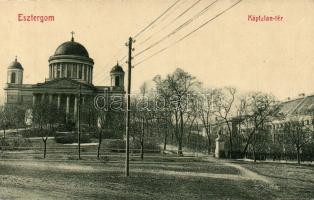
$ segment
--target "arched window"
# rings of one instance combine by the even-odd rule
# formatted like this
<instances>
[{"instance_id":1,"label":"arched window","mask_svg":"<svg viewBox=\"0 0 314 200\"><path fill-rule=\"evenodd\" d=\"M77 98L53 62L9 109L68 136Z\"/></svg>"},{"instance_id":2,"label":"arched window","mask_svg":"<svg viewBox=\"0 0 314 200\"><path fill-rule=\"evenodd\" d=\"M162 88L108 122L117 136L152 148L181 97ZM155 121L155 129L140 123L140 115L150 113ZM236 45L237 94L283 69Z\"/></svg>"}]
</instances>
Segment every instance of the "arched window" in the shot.
<instances>
[{"instance_id":1,"label":"arched window","mask_svg":"<svg viewBox=\"0 0 314 200\"><path fill-rule=\"evenodd\" d=\"M115 86L120 86L120 82L118 81L120 81L119 76L116 76L115 79Z\"/></svg>"},{"instance_id":2,"label":"arched window","mask_svg":"<svg viewBox=\"0 0 314 200\"><path fill-rule=\"evenodd\" d=\"M10 83L16 83L16 74L17 73L13 72L11 74L11 79Z\"/></svg>"}]
</instances>

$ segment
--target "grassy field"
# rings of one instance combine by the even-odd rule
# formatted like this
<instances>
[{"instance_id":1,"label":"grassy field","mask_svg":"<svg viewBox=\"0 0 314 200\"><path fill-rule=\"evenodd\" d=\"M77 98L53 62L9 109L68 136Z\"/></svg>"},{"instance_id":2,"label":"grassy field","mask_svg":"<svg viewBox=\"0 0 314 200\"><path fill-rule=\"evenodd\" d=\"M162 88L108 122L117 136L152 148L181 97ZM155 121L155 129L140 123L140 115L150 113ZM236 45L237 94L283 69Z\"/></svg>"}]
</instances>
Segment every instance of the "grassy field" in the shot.
<instances>
[{"instance_id":1,"label":"grassy field","mask_svg":"<svg viewBox=\"0 0 314 200\"><path fill-rule=\"evenodd\" d=\"M56 162L36 160L28 161L20 161L4 160L0 161L0 199L303 199L309 199L314 198L313 167L301 167L293 165L275 164L258 164L243 162L232 163L213 159L189 158L184 159L165 156L148 157L146 161L132 161L131 166L131 175L128 179L123 175L124 165L123 161L107 162L101 162L86 160L79 161L73 160Z\"/></svg>"},{"instance_id":2,"label":"grassy field","mask_svg":"<svg viewBox=\"0 0 314 200\"><path fill-rule=\"evenodd\" d=\"M262 182L241 178L239 170L232 167L222 165L219 163L206 161L183 162L179 160L170 162L166 161L154 162L133 162L131 165L131 177L125 178L123 172L123 163L119 162L111 163L85 163L81 161L55 162L27 161L0 161L0 199L249 199L260 197L267 199L274 197L272 193L269 193L268 185ZM261 191L261 187L266 189Z\"/></svg>"},{"instance_id":3,"label":"grassy field","mask_svg":"<svg viewBox=\"0 0 314 200\"><path fill-rule=\"evenodd\" d=\"M83 152L83 160L77 160L76 148L63 149L64 145L55 143L53 139L48 141L48 150L47 159L42 160L42 144L40 138L32 140L33 147L37 149L6 151L0 152L0 200L7 199L90 199L186 199L261 199L314 199L314 166L309 166L278 163L256 163L241 161L217 160L211 157L196 157L190 156L178 157L172 154L162 154L155 153L145 154L145 160L141 161L138 154L131 154L130 177L124 178L124 154L107 151L102 151L102 159L97 160L95 152L96 146L87 147Z\"/></svg>"},{"instance_id":4,"label":"grassy field","mask_svg":"<svg viewBox=\"0 0 314 200\"><path fill-rule=\"evenodd\" d=\"M239 162L240 165L248 169L261 175L272 182L278 187L278 191L277 196L283 199L314 199L314 165L302 165L300 166L296 164L272 163L263 163Z\"/></svg>"}]
</instances>

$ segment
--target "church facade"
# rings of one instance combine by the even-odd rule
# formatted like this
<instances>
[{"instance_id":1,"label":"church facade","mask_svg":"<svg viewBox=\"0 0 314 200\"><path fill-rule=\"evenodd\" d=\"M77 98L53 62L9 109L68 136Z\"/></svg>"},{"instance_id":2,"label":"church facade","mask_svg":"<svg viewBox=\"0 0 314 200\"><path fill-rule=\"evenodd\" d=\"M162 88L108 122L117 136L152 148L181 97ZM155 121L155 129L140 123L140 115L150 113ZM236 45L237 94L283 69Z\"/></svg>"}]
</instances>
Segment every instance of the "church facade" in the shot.
<instances>
[{"instance_id":1,"label":"church facade","mask_svg":"<svg viewBox=\"0 0 314 200\"><path fill-rule=\"evenodd\" d=\"M7 75L7 82L4 89L5 93L5 105L25 105L32 106L39 102L51 103L55 103L59 109L65 110L67 116L74 119L77 114L78 97L81 96L81 103L92 102L95 97L100 94L104 94L112 96L124 96L125 92L124 87L124 77L125 73L122 67L117 63L110 72L111 80L111 86L97 86L93 84L93 78L94 60L89 56L88 52L84 46L74 40L73 35L71 40L63 43L59 45L52 56L48 59L49 65L49 77L43 83L29 84L23 84L23 75L24 69L21 63L16 59L8 66Z\"/></svg>"}]
</instances>

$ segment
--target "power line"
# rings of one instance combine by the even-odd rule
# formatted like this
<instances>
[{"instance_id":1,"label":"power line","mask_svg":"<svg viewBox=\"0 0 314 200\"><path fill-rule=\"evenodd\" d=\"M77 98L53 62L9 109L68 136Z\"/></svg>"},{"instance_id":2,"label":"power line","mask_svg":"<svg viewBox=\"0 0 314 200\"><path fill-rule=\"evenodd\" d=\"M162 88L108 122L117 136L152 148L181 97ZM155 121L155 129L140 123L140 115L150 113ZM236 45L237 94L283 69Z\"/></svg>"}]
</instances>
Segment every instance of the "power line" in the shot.
<instances>
[{"instance_id":1,"label":"power line","mask_svg":"<svg viewBox=\"0 0 314 200\"><path fill-rule=\"evenodd\" d=\"M239 0L239 1L229 7L221 12L210 19L206 21L206 22L199 26L195 29L178 40L177 40L169 45L162 49L161 49L150 56L140 61L133 66L135 66L139 65L155 56L161 53L167 49L183 40L190 36L194 33L202 28L212 21L214 20L229 10L241 2L243 0Z\"/></svg>"},{"instance_id":2,"label":"power line","mask_svg":"<svg viewBox=\"0 0 314 200\"><path fill-rule=\"evenodd\" d=\"M172 20L160 29L159 31L152 34L143 41L138 44L141 45L148 41L150 39L155 35L158 33L159 33L174 22L185 14L199 3L203 0L198 0L195 2L185 10Z\"/></svg>"},{"instance_id":3,"label":"power line","mask_svg":"<svg viewBox=\"0 0 314 200\"><path fill-rule=\"evenodd\" d=\"M189 1L187 0L185 1L181 1L173 7L172 12L169 12L161 18L160 17L159 23L160 23L164 21L166 20L164 19L167 19L169 15L170 15L180 8L180 6L186 3L187 2ZM158 25L159 24L155 25L157 24L153 24L151 27L151 29L152 29Z\"/></svg>"},{"instance_id":4,"label":"power line","mask_svg":"<svg viewBox=\"0 0 314 200\"><path fill-rule=\"evenodd\" d=\"M112 59L108 60L108 62L103 66L105 67L109 67L110 68L109 64L113 61L113 59L117 58L120 54L124 48L124 46L121 46L113 56ZM104 74L102 73L98 73L95 77L95 81L97 79L102 75ZM111 70L107 71L106 73L110 71Z\"/></svg>"},{"instance_id":5,"label":"power line","mask_svg":"<svg viewBox=\"0 0 314 200\"><path fill-rule=\"evenodd\" d=\"M182 0L178 0L176 1L169 7L160 15L154 20L141 30L133 37L136 38L150 27L163 16L170 10L180 1Z\"/></svg>"},{"instance_id":6,"label":"power line","mask_svg":"<svg viewBox=\"0 0 314 200\"><path fill-rule=\"evenodd\" d=\"M166 39L170 37L185 27L191 23L195 20L197 19L208 11L208 9L218 1L220 0L215 0L191 18L186 21L178 27L173 31L170 33L166 35L156 42L146 48L134 55L134 57L138 56L152 48L160 43Z\"/></svg>"}]
</instances>

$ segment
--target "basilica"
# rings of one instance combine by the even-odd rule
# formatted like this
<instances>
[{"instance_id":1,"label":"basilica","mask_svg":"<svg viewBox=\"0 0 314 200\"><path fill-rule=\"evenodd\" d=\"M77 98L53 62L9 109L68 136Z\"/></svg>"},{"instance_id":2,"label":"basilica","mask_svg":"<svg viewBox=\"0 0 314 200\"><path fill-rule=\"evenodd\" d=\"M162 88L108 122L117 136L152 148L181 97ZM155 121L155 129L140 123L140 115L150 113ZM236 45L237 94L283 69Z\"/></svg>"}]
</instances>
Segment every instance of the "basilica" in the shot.
<instances>
[{"instance_id":1,"label":"basilica","mask_svg":"<svg viewBox=\"0 0 314 200\"><path fill-rule=\"evenodd\" d=\"M8 67L7 74L7 83L4 89L5 93L5 105L27 105L31 106L39 102L45 102L49 103L53 102L57 105L58 109L63 109L69 117L74 118L77 114L78 97L80 96L83 104L88 100L92 100L95 96L100 94L115 95L124 95L124 76L125 74L122 67L117 63L110 72L111 82L111 86L97 86L93 84L93 78L94 60L90 57L88 52L83 45L75 41L72 34L72 37L70 41L65 42L58 46L53 55L49 57L48 61L49 75L44 82L33 84L23 84L23 73L24 69L22 65L16 58Z\"/></svg>"}]
</instances>

